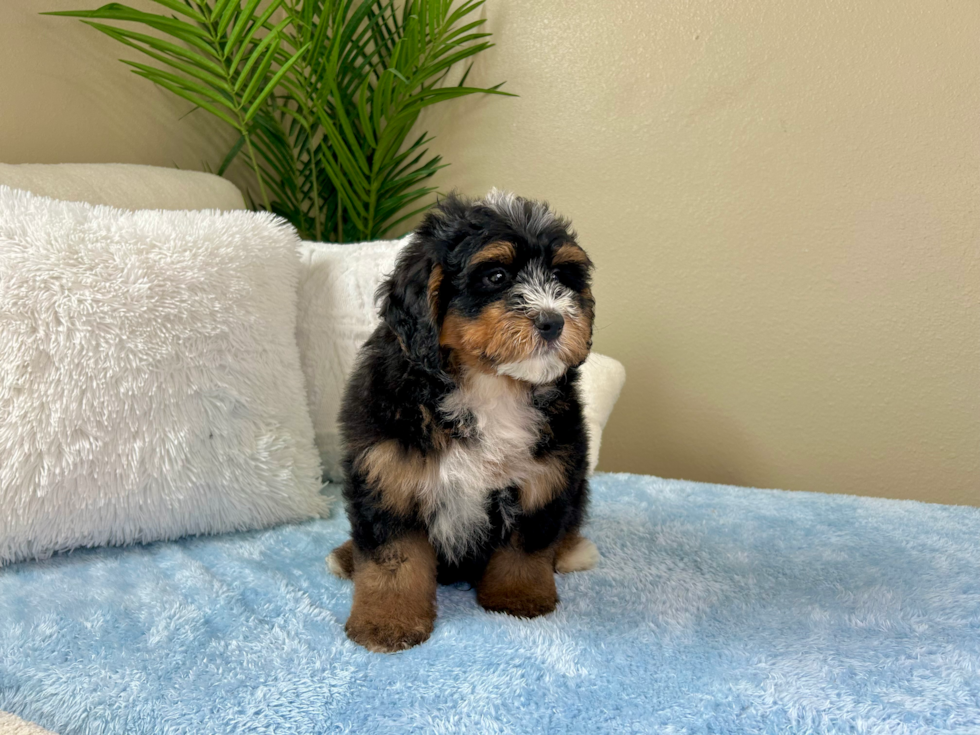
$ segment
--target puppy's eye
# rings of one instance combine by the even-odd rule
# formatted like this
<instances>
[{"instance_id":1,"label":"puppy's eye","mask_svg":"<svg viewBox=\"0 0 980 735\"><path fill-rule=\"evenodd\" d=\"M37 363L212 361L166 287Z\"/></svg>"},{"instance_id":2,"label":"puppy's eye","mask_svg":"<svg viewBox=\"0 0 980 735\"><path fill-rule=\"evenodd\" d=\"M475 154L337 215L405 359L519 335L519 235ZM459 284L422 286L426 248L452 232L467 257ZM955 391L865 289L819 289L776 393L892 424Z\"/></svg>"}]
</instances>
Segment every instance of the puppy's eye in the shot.
<instances>
[{"instance_id":1,"label":"puppy's eye","mask_svg":"<svg viewBox=\"0 0 980 735\"><path fill-rule=\"evenodd\" d=\"M494 268L483 275L483 281L486 286L493 288L497 288L503 285L508 280L508 272L502 268Z\"/></svg>"},{"instance_id":2,"label":"puppy's eye","mask_svg":"<svg viewBox=\"0 0 980 735\"><path fill-rule=\"evenodd\" d=\"M555 267L551 269L551 274L554 279L566 287L576 291L580 291L588 285L588 273L580 265L567 263Z\"/></svg>"}]
</instances>

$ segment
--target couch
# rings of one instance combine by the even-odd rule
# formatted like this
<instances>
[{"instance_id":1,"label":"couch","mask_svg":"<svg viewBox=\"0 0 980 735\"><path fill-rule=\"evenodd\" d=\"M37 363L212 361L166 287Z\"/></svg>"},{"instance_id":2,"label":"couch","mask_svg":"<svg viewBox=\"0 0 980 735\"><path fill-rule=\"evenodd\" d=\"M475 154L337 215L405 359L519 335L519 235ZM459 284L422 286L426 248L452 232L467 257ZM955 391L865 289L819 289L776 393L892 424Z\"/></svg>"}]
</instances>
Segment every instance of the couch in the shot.
<instances>
[{"instance_id":1,"label":"couch","mask_svg":"<svg viewBox=\"0 0 980 735\"><path fill-rule=\"evenodd\" d=\"M348 533L344 514L274 528L116 548L86 549L0 568L0 719L0 733L413 733L980 733L980 510L871 498L731 487L598 471L592 479L593 502L586 531L603 557L595 570L559 578L560 610L542 619L521 620L482 611L464 586L440 588L438 624L430 642L395 656L374 655L347 641L342 627L350 608L350 586L326 572L324 557ZM57 198L137 209L243 208L242 196L231 183L210 175L136 166L0 166L0 183Z\"/></svg>"}]
</instances>

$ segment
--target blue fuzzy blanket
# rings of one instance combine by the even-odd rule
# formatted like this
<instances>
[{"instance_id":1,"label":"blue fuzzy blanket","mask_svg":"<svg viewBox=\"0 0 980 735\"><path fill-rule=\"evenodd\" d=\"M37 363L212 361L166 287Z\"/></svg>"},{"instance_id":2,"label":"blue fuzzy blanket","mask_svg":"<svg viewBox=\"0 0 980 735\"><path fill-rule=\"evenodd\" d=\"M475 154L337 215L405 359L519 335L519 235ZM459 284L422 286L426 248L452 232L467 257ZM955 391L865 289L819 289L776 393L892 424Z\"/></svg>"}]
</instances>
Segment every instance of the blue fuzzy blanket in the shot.
<instances>
[{"instance_id":1,"label":"blue fuzzy blanket","mask_svg":"<svg viewBox=\"0 0 980 735\"><path fill-rule=\"evenodd\" d=\"M555 615L529 622L482 611L468 589L441 588L436 630L428 643L395 656L372 654L347 641L342 628L350 608L351 586L327 574L323 557L347 535L342 512L329 520L265 531L133 548L86 551L0 570L0 710L8 710L61 734L356 733L360 735L415 733L877 733L980 732L980 510L875 499L755 490L624 475L596 475L588 534L604 556L597 570L559 578L561 605Z\"/></svg>"}]
</instances>

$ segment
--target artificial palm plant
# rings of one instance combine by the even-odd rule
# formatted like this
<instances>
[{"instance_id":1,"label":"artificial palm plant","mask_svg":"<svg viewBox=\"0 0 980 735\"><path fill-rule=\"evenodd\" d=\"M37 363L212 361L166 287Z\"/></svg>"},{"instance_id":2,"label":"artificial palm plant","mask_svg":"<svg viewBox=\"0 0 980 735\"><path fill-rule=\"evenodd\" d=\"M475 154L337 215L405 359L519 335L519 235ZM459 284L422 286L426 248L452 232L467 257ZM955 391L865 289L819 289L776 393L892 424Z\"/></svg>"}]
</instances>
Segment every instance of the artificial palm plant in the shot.
<instances>
[{"instance_id":1,"label":"artificial palm plant","mask_svg":"<svg viewBox=\"0 0 980 735\"><path fill-rule=\"evenodd\" d=\"M218 169L222 175L236 158L243 155L256 180L255 204L284 216L307 238L343 241L372 239L386 234L429 205L421 203L435 189L425 183L444 163L425 148L431 139L424 133L408 139L421 110L431 104L475 93L506 94L497 88L465 87L468 67L457 85L444 85L450 70L492 46L481 27L486 20L472 17L485 0L467 0L454 7L451 0L333 0L152 0L161 10L148 13L116 2L93 10L50 13L83 18L85 23L148 56L155 64L124 61L139 74L231 125L239 135Z\"/></svg>"}]
</instances>

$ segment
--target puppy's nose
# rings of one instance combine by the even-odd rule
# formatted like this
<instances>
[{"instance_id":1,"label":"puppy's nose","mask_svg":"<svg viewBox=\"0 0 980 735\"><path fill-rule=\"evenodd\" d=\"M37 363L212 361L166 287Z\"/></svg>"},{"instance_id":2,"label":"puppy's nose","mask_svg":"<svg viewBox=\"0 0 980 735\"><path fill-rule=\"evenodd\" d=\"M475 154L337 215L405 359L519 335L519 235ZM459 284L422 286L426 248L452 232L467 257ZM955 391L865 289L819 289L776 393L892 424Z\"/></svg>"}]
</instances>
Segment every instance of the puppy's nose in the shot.
<instances>
[{"instance_id":1,"label":"puppy's nose","mask_svg":"<svg viewBox=\"0 0 980 735\"><path fill-rule=\"evenodd\" d=\"M549 342L556 340L562 334L564 323L564 318L560 314L553 312L545 312L538 315L534 321L536 328L543 339Z\"/></svg>"}]
</instances>

